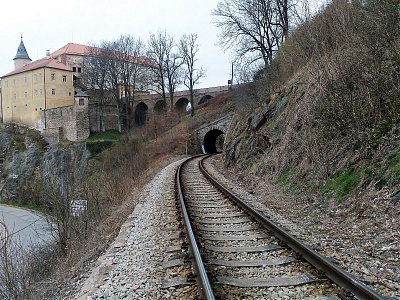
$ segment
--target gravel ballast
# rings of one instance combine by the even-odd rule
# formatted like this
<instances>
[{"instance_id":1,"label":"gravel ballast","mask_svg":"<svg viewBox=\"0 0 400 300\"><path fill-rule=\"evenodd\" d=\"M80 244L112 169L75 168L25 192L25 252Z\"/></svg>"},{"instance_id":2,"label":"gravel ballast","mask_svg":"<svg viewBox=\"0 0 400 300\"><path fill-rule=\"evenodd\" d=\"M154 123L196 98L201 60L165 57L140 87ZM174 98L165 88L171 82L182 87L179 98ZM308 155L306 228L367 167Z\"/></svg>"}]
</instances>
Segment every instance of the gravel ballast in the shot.
<instances>
[{"instance_id":1,"label":"gravel ballast","mask_svg":"<svg viewBox=\"0 0 400 300\"><path fill-rule=\"evenodd\" d=\"M320 199L311 200L305 195L294 194L275 184L254 175L245 174L239 170L225 168L221 155L207 160L207 169L227 187L232 189L239 196L264 213L277 223L324 255L336 260L345 270L354 274L380 293L390 299L400 299L400 224L399 220L400 206L393 204L389 197L383 193L370 200L349 199L347 203L339 204L332 203L327 205Z\"/></svg>"},{"instance_id":2,"label":"gravel ballast","mask_svg":"<svg viewBox=\"0 0 400 300\"><path fill-rule=\"evenodd\" d=\"M223 166L222 158L211 158L206 166L209 171L237 194L270 217L276 222L293 234L311 245L323 254L336 260L346 270L353 273L370 284L375 289L383 295L396 299L400 297L399 268L399 238L398 223L393 213L384 215L377 214L372 225L369 215L360 218L354 223L354 211L346 212L343 207L333 208L323 208L314 203L310 203L284 193L280 188L270 183L262 181L255 182L256 178L247 176L243 182L239 172L227 171ZM121 229L119 236L104 255L99 259L96 267L82 285L79 292L73 299L87 300L96 299L196 299L196 292L194 286L173 287L162 290L162 280L171 276L190 273L190 266L184 265L168 269L164 269L163 265L177 255L168 251L183 242L169 237L181 233L181 225L174 195L174 172L182 160L171 164L158 173L140 194L142 199Z\"/></svg>"},{"instance_id":3,"label":"gravel ballast","mask_svg":"<svg viewBox=\"0 0 400 300\"><path fill-rule=\"evenodd\" d=\"M122 227L119 235L109 249L98 261L97 267L93 270L84 283L75 299L87 300L92 299L148 299L173 298L173 292L180 294L194 292L187 286L180 290L161 290L161 280L167 275L162 263L170 259L168 249L172 245L166 241L166 237L178 231L179 223L174 194L174 180L175 170L182 161L178 161L171 164L158 173L142 192L142 200ZM176 230L169 230L176 227Z\"/></svg>"}]
</instances>

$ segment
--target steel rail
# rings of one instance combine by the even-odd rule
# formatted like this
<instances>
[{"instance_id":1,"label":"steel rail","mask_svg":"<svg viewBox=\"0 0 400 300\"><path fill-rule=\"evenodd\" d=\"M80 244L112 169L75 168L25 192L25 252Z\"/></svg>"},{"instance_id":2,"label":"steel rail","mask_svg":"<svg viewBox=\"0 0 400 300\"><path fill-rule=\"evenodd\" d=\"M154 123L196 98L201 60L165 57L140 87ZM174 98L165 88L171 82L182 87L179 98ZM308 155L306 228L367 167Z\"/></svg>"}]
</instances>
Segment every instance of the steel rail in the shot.
<instances>
[{"instance_id":1,"label":"steel rail","mask_svg":"<svg viewBox=\"0 0 400 300\"><path fill-rule=\"evenodd\" d=\"M232 193L207 172L202 162L211 155L208 155L199 161L199 166L202 173L213 185L265 227L274 233L274 235L284 242L292 249L299 254L312 265L318 269L324 272L327 277L340 286L348 290L360 299L368 299L383 300L385 298L367 286L351 274L334 264L325 257L317 252L307 245L275 224L262 213L254 209L242 200Z\"/></svg>"},{"instance_id":2,"label":"steel rail","mask_svg":"<svg viewBox=\"0 0 400 300\"><path fill-rule=\"evenodd\" d=\"M195 156L188 159L183 162L178 168L176 172L175 179L177 196L179 200L184 226L186 230L187 235L189 239L189 246L192 257L194 268L196 275L196 279L199 290L199 294L203 299L212 300L216 300L207 274L201 256L191 225L188 213L185 204L184 197L182 189L182 180L181 176L182 170L183 165L190 161L199 156Z\"/></svg>"}]
</instances>

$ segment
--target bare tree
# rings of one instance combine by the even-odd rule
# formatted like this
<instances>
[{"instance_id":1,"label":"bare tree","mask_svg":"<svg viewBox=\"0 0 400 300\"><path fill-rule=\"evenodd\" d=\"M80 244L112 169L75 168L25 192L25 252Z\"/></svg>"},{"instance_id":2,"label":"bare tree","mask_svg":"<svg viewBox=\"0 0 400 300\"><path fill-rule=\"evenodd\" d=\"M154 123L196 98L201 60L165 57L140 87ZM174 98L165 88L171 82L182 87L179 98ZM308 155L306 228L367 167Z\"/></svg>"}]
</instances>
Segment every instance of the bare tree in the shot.
<instances>
[{"instance_id":1,"label":"bare tree","mask_svg":"<svg viewBox=\"0 0 400 300\"><path fill-rule=\"evenodd\" d=\"M99 120L99 130L104 132L104 109L108 99L107 94L107 73L108 58L99 46L94 45L87 48L90 54L84 58L85 71L83 74L83 80L85 87L91 91L93 96L97 101L96 110L96 119Z\"/></svg>"},{"instance_id":2,"label":"bare tree","mask_svg":"<svg viewBox=\"0 0 400 300\"><path fill-rule=\"evenodd\" d=\"M89 55L84 59L85 71L83 77L84 86L89 90L91 97L97 101L96 117L99 117L99 129L104 131L104 110L105 106L111 105L116 107L120 116L123 109L123 103L121 103L119 87L121 83L121 78L122 68L121 64L117 59L116 51L118 50L118 40L116 41L103 41L97 45L89 46ZM123 126L121 117L119 117L118 122L119 129L121 132Z\"/></svg>"},{"instance_id":3,"label":"bare tree","mask_svg":"<svg viewBox=\"0 0 400 300\"><path fill-rule=\"evenodd\" d=\"M286 0L221 0L212 14L216 17L215 24L221 29L220 38L220 43L225 49L232 48L234 49L237 62L248 65L262 61L265 67L271 64L275 53L280 47L289 34L290 10L295 7L294 1Z\"/></svg>"},{"instance_id":4,"label":"bare tree","mask_svg":"<svg viewBox=\"0 0 400 300\"><path fill-rule=\"evenodd\" d=\"M144 56L145 51L144 44L140 39L136 39L129 35L122 35L115 43L115 47L113 57L120 65L120 82L124 91L120 95L121 100L123 100L123 104L125 119L124 125L127 130L131 127L130 120L131 111L136 89L144 82L145 71L146 67L145 66L146 60Z\"/></svg>"},{"instance_id":5,"label":"bare tree","mask_svg":"<svg viewBox=\"0 0 400 300\"><path fill-rule=\"evenodd\" d=\"M102 44L102 51L107 58L107 66L106 64L107 71L106 84L111 97L111 101L116 105L118 112L119 116L118 121L119 131L123 131L123 120L121 116L123 113L123 103L121 103L119 87L121 82L121 65L119 61L115 57L115 52L117 48L117 41L104 41Z\"/></svg>"},{"instance_id":6,"label":"bare tree","mask_svg":"<svg viewBox=\"0 0 400 300\"><path fill-rule=\"evenodd\" d=\"M25 263L22 263L23 255L21 255L16 243L12 239L8 229L4 221L0 221L0 295L2 299L17 299L22 293L26 288L28 281L25 277L25 273L23 267Z\"/></svg>"},{"instance_id":7,"label":"bare tree","mask_svg":"<svg viewBox=\"0 0 400 300\"><path fill-rule=\"evenodd\" d=\"M259 0L255 1L251 0L224 0L218 3L217 8L213 11L213 15L217 18L215 22L216 26L221 29L220 39L220 44L226 48L235 48L237 60L247 56L252 56L252 61L257 61L261 59L266 66L272 61L273 53L277 46L278 40L278 34L272 24L276 21L272 7L272 2Z\"/></svg>"},{"instance_id":8,"label":"bare tree","mask_svg":"<svg viewBox=\"0 0 400 300\"><path fill-rule=\"evenodd\" d=\"M46 161L43 166L43 174L42 178L43 183L42 188L42 202L50 214L47 217L47 221L53 231L52 233L58 246L60 251L65 255L69 256L71 253L71 241L78 235L86 235L87 228L86 224L87 220L84 215L78 219L74 214L72 207L74 201L80 198L82 194L81 185L85 177L87 156L88 154L81 145L77 145L72 149L68 151L60 150L58 154L63 158L64 163L60 165L57 169L52 168L54 161Z\"/></svg>"},{"instance_id":9,"label":"bare tree","mask_svg":"<svg viewBox=\"0 0 400 300\"><path fill-rule=\"evenodd\" d=\"M169 94L170 102L170 110L173 111L173 102L174 94L176 87L182 83L182 66L184 63L183 57L176 51L176 45L172 36L167 36L166 44L165 61L164 65L165 73L167 84L167 89Z\"/></svg>"},{"instance_id":10,"label":"bare tree","mask_svg":"<svg viewBox=\"0 0 400 300\"><path fill-rule=\"evenodd\" d=\"M280 21L276 24L281 27L282 31L282 43L284 39L287 39L289 31L289 7L288 0L276 0L276 5L278 17L278 21Z\"/></svg>"},{"instance_id":11,"label":"bare tree","mask_svg":"<svg viewBox=\"0 0 400 300\"><path fill-rule=\"evenodd\" d=\"M148 69L150 65L149 61L144 57L145 49L145 45L141 40L128 35L123 35L116 40L108 41L104 41L98 46L94 47L90 47L91 51L85 62L85 75L84 77L86 85L95 95L98 99L98 104L100 108L100 130L104 129L102 123L105 103L107 99L110 105L112 103L116 106L119 113L119 124L120 130L130 128L131 111L135 97L135 92L138 88L142 89L146 85Z\"/></svg>"},{"instance_id":12,"label":"bare tree","mask_svg":"<svg viewBox=\"0 0 400 300\"><path fill-rule=\"evenodd\" d=\"M33 261L33 256L29 252L33 252L35 249L24 249L20 240L17 234L9 230L3 218L0 222L0 299L25 299L27 289L35 274L34 264L38 262Z\"/></svg>"},{"instance_id":13,"label":"bare tree","mask_svg":"<svg viewBox=\"0 0 400 300\"><path fill-rule=\"evenodd\" d=\"M157 34L151 34L148 46L148 50L147 55L151 62L155 67L151 69L153 76L152 89L160 95L166 103L166 98L165 67L166 55L167 49L166 51L168 37L166 32L158 31Z\"/></svg>"},{"instance_id":14,"label":"bare tree","mask_svg":"<svg viewBox=\"0 0 400 300\"><path fill-rule=\"evenodd\" d=\"M197 34L191 34L187 35L185 34L180 40L180 49L184 64L185 68L184 74L184 82L185 86L189 89L191 110L191 115L194 116L194 86L198 83L200 79L206 76L204 68L197 69L195 65L197 61L197 54L199 50L199 47L197 43Z\"/></svg>"}]
</instances>

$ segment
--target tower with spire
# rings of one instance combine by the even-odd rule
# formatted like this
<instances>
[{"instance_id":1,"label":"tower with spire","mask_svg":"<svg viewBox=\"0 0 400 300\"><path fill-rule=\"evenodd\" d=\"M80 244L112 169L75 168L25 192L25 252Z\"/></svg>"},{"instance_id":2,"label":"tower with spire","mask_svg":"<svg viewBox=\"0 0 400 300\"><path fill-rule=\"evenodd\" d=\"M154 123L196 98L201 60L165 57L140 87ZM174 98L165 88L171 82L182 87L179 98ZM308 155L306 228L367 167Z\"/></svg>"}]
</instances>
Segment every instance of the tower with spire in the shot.
<instances>
[{"instance_id":1,"label":"tower with spire","mask_svg":"<svg viewBox=\"0 0 400 300\"><path fill-rule=\"evenodd\" d=\"M21 34L21 39L20 44L17 51L15 58L12 60L14 60L14 64L15 70L16 70L27 65L31 63L32 60L30 58L26 50L25 46L23 42L22 36Z\"/></svg>"}]
</instances>

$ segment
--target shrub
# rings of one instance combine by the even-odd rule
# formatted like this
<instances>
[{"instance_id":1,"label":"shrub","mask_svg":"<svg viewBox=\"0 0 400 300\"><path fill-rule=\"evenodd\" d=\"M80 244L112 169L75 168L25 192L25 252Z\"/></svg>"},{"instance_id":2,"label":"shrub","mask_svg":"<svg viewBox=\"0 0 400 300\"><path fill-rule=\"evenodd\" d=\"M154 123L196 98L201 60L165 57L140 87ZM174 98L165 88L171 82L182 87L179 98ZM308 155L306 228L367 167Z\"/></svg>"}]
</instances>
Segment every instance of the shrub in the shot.
<instances>
[{"instance_id":1,"label":"shrub","mask_svg":"<svg viewBox=\"0 0 400 300\"><path fill-rule=\"evenodd\" d=\"M322 193L326 195L333 193L337 196L339 200L341 200L355 190L360 182L361 178L360 174L355 173L351 170L345 170L337 175L332 179L328 180L325 185L322 189Z\"/></svg>"},{"instance_id":2,"label":"shrub","mask_svg":"<svg viewBox=\"0 0 400 300\"><path fill-rule=\"evenodd\" d=\"M281 174L275 181L276 184L283 185L287 185L293 182L293 177L295 174L295 168L291 167L289 167L285 169Z\"/></svg>"},{"instance_id":3,"label":"shrub","mask_svg":"<svg viewBox=\"0 0 400 300\"><path fill-rule=\"evenodd\" d=\"M393 174L395 178L396 181L400 180L400 153L395 153L389 156L388 164L389 168L389 169Z\"/></svg>"}]
</instances>

